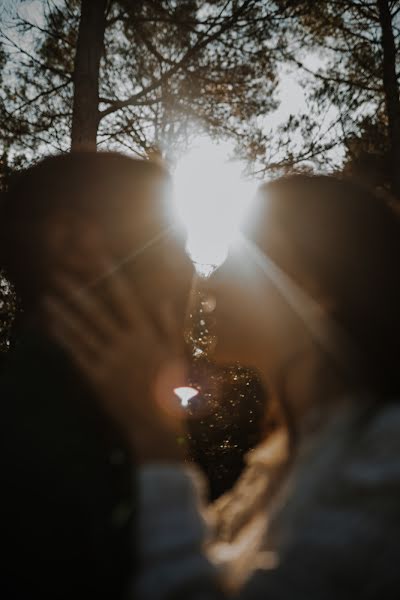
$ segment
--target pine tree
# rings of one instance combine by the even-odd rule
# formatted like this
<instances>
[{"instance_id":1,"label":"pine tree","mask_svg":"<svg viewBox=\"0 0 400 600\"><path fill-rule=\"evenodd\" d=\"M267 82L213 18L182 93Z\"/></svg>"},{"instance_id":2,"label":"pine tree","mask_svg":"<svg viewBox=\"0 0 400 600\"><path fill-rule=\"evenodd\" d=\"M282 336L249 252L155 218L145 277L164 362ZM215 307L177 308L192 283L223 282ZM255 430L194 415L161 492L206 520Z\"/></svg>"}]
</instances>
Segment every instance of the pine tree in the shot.
<instances>
[{"instance_id":1,"label":"pine tree","mask_svg":"<svg viewBox=\"0 0 400 600\"><path fill-rule=\"evenodd\" d=\"M77 141L93 147L95 134L98 147L123 149L141 155L156 146L171 156L182 150L193 134L204 130L214 136L231 136L254 157L264 148L259 129L259 120L276 106L274 95L276 80L273 31L279 16L274 2L259 3L255 0L210 1L206 2L176 0L172 2L148 0L141 3L125 0L94 3L66 0L62 3L47 3L42 24L19 16L13 29L3 30L3 40L7 53L7 78L0 104L1 127L0 138L12 144L13 154L27 154L27 159L51 151L66 151L70 148L71 124L74 139L90 126L86 140ZM100 58L100 62L97 87L96 69ZM79 111L85 116L84 126Z\"/></svg>"},{"instance_id":2,"label":"pine tree","mask_svg":"<svg viewBox=\"0 0 400 600\"><path fill-rule=\"evenodd\" d=\"M313 161L320 169L340 168L343 148L349 152L349 145L357 138L361 146L367 122L379 122L387 141L388 152L386 156L389 166L389 185L394 195L400 197L399 175L400 151L400 108L398 78L396 74L399 62L400 24L400 5L399 1L379 0L323 0L316 2L305 0L280 3L285 15L283 22L287 42L282 49L282 58L292 64L302 75L308 101L307 113L286 123L286 133L288 137L288 153L292 158L292 162ZM302 142L299 149L289 145L295 131L302 134ZM320 67L310 66L310 53L319 61Z\"/></svg>"}]
</instances>

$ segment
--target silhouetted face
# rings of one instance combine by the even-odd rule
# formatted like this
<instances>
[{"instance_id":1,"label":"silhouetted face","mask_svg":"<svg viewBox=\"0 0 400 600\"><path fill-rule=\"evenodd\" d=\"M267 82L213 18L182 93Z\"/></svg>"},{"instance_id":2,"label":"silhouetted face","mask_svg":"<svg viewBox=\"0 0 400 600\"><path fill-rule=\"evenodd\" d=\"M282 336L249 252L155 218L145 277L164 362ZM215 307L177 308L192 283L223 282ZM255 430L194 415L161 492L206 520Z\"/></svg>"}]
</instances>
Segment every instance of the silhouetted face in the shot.
<instances>
[{"instance_id":1,"label":"silhouetted face","mask_svg":"<svg viewBox=\"0 0 400 600\"><path fill-rule=\"evenodd\" d=\"M210 294L215 297L216 304L215 313L217 343L214 354L215 360L220 363L229 363L237 361L246 366L264 370L267 368L272 378L278 371L285 360L296 350L303 327L290 305L290 292L284 297L281 287L277 284L272 257L266 255L255 242L247 229L247 236L243 236L231 251L227 260L212 276L207 285ZM260 221L258 225L268 236L271 231L271 245L280 257L284 255L290 260L291 248L285 232L271 214L267 224Z\"/></svg>"},{"instance_id":2,"label":"silhouetted face","mask_svg":"<svg viewBox=\"0 0 400 600\"><path fill-rule=\"evenodd\" d=\"M152 313L158 311L160 303L166 301L173 303L179 316L184 320L188 298L193 276L193 266L185 251L185 238L182 232L177 229L176 222L172 219L171 206L168 195L169 191L164 185L154 184L143 190L143 200L136 206L127 202L126 206L116 218L113 224L108 226L110 244L117 263L121 262L121 267L129 276L144 306Z\"/></svg>"},{"instance_id":3,"label":"silhouetted face","mask_svg":"<svg viewBox=\"0 0 400 600\"><path fill-rule=\"evenodd\" d=\"M171 219L167 186L158 180L146 184L132 193L133 182L129 182L115 191L115 200L111 199L105 211L95 215L89 214L79 217L64 214L57 217L49 230L55 257L54 271L60 263L77 271L84 282L93 281L99 274L99 256L104 249L112 260L116 268L124 272L132 282L135 292L141 299L146 310L156 316L161 303L166 301L172 303L183 323L193 274L192 264L184 250L185 238L175 227L175 223ZM107 293L107 279L99 283L99 289Z\"/></svg>"},{"instance_id":4,"label":"silhouetted face","mask_svg":"<svg viewBox=\"0 0 400 600\"><path fill-rule=\"evenodd\" d=\"M267 352L266 341L266 330L269 326L269 321L274 321L274 315L279 308L275 291L268 280L263 277L261 272L239 248L235 251L232 251L226 261L212 276L207 284L207 288L216 301L215 316L217 344L214 353L215 360L220 363L231 363L237 361L244 365L258 368L259 357Z\"/></svg>"}]
</instances>

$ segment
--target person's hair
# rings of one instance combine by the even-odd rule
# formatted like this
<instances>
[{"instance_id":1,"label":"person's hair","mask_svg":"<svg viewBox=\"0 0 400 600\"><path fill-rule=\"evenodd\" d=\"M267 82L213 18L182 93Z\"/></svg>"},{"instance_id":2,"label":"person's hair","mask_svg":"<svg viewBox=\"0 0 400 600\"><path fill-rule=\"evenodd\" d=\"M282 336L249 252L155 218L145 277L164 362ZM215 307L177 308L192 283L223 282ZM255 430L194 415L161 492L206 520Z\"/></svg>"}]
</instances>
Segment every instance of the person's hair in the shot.
<instances>
[{"instance_id":1,"label":"person's hair","mask_svg":"<svg viewBox=\"0 0 400 600\"><path fill-rule=\"evenodd\" d=\"M325 305L329 315L351 341L361 359L361 375L366 385L376 390L381 398L396 397L400 392L400 275L399 271L400 247L400 223L397 215L384 199L379 198L375 193L354 182L334 176L295 174L264 184L261 188L257 222L250 227L247 234L270 258L315 300Z\"/></svg>"},{"instance_id":2,"label":"person's hair","mask_svg":"<svg viewBox=\"0 0 400 600\"><path fill-rule=\"evenodd\" d=\"M17 173L11 179L7 191L2 193L0 209L0 265L15 288L25 308L31 307L43 288L46 272L46 246L43 234L47 220L56 214L65 211L79 215L88 214L91 218L101 215L111 216L118 211L119 192L126 183L132 187L131 201L134 206L139 205L141 198L140 190L153 180L167 179L167 172L157 163L146 160L135 159L113 152L76 152L68 154L49 156L33 166Z\"/></svg>"}]
</instances>

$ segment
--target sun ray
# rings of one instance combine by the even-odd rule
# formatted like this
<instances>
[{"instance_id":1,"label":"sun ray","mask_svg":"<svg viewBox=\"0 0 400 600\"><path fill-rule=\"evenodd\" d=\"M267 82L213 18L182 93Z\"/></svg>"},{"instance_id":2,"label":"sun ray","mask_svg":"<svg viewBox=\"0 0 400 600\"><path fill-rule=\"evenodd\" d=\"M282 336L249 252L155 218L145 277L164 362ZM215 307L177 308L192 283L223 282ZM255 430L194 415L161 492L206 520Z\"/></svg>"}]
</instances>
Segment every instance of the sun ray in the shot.
<instances>
[{"instance_id":1,"label":"sun ray","mask_svg":"<svg viewBox=\"0 0 400 600\"><path fill-rule=\"evenodd\" d=\"M347 370L352 368L359 363L359 354L348 334L343 329L320 305L269 257L253 242L240 235L238 242L243 253L272 281L276 288L295 313L302 321L315 341L338 364Z\"/></svg>"},{"instance_id":2,"label":"sun ray","mask_svg":"<svg viewBox=\"0 0 400 600\"><path fill-rule=\"evenodd\" d=\"M174 231L175 227L171 225L162 230L138 248L136 248L128 255L112 265L110 268L105 270L98 276L83 286L76 292L77 294L82 293L91 288L96 286L116 273L121 268L125 265L133 262L150 248L172 233Z\"/></svg>"}]
</instances>

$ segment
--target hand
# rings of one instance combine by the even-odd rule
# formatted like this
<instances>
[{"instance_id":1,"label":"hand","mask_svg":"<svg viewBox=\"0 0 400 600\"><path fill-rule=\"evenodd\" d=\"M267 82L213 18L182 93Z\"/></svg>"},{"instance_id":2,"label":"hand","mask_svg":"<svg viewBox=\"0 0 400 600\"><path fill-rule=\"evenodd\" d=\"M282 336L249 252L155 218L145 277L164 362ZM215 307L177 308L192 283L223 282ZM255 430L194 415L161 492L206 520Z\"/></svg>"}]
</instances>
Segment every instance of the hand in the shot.
<instances>
[{"instance_id":1,"label":"hand","mask_svg":"<svg viewBox=\"0 0 400 600\"><path fill-rule=\"evenodd\" d=\"M166 305L161 309L158 326L152 322L139 303L131 282L116 270L108 268L107 285L108 303L101 298L94 286L82 290L74 275L62 275L57 278L58 294L44 300L50 332L54 337L70 354L81 371L91 384L103 408L118 425L134 449L136 458L142 461L179 460L185 457L179 441L184 437L183 413L173 389L184 384L185 376L185 363L183 357L183 335L171 311Z\"/></svg>"}]
</instances>

